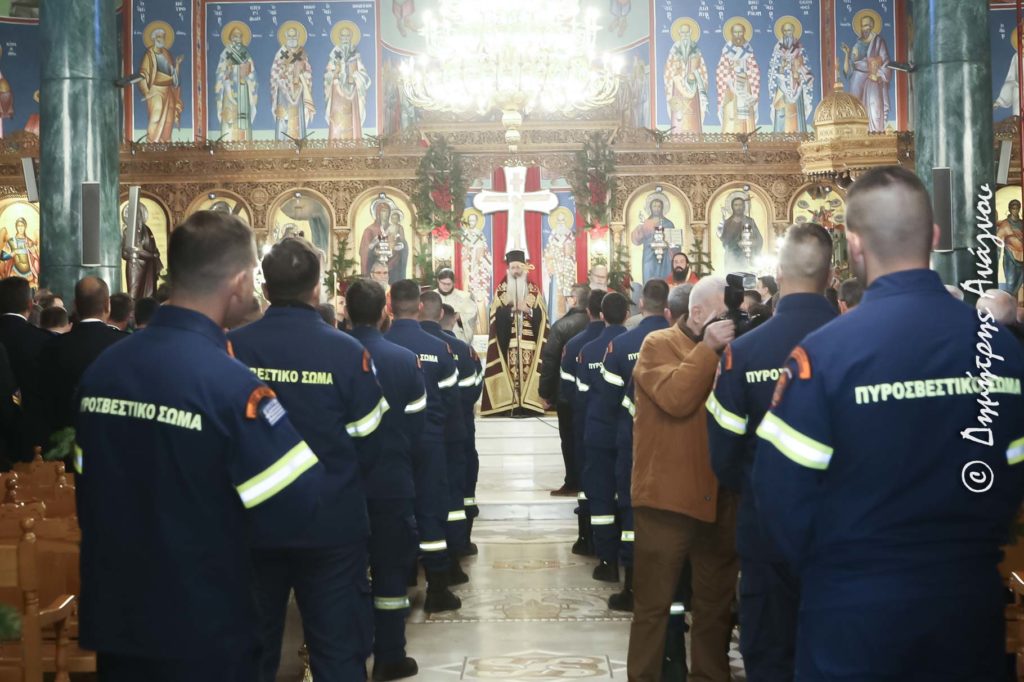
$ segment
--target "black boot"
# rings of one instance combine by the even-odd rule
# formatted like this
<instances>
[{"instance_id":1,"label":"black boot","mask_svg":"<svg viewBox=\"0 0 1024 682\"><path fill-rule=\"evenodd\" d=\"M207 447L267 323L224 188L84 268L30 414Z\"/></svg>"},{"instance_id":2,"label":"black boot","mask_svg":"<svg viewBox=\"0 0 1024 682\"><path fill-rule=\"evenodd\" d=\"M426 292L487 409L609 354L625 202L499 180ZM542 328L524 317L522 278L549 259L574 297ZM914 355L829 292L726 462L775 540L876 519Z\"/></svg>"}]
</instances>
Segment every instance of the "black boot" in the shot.
<instances>
[{"instance_id":1,"label":"black boot","mask_svg":"<svg viewBox=\"0 0 1024 682\"><path fill-rule=\"evenodd\" d=\"M625 580L623 588L621 592L611 595L608 600L608 606L610 610L629 612L633 612L633 568L629 566L625 568Z\"/></svg>"},{"instance_id":2,"label":"black boot","mask_svg":"<svg viewBox=\"0 0 1024 682\"><path fill-rule=\"evenodd\" d=\"M442 571L427 571L427 589L424 607L425 614L461 609L461 600L448 589L448 570Z\"/></svg>"},{"instance_id":3,"label":"black boot","mask_svg":"<svg viewBox=\"0 0 1024 682\"><path fill-rule=\"evenodd\" d=\"M400 661L389 663L375 663L372 675L373 682L382 682L401 679L414 676L418 673L418 666L416 660L410 657L406 657Z\"/></svg>"},{"instance_id":4,"label":"black boot","mask_svg":"<svg viewBox=\"0 0 1024 682\"><path fill-rule=\"evenodd\" d=\"M578 538L571 550L573 554L585 556L594 556L595 552L591 537L591 530L590 517L577 510L578 528Z\"/></svg>"},{"instance_id":5,"label":"black boot","mask_svg":"<svg viewBox=\"0 0 1024 682\"><path fill-rule=\"evenodd\" d=\"M662 682L686 682L688 674L685 646L685 630L677 627L670 623L666 631L665 655L663 661Z\"/></svg>"},{"instance_id":6,"label":"black boot","mask_svg":"<svg viewBox=\"0 0 1024 682\"><path fill-rule=\"evenodd\" d=\"M618 583L619 579L619 573L618 564L601 561L598 566L594 569L592 576L594 580Z\"/></svg>"},{"instance_id":7,"label":"black boot","mask_svg":"<svg viewBox=\"0 0 1024 682\"><path fill-rule=\"evenodd\" d=\"M453 559L449 568L448 575L448 586L459 585L464 584L469 582L469 576L465 573L456 559Z\"/></svg>"}]
</instances>

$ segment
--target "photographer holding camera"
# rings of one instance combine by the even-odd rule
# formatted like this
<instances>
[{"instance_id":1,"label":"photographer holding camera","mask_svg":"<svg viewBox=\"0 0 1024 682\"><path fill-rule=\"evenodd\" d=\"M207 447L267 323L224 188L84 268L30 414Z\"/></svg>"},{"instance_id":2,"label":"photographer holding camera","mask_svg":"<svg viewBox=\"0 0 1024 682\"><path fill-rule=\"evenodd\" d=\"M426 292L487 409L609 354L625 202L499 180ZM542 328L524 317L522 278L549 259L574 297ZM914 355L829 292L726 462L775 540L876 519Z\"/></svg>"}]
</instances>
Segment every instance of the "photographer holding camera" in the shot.
<instances>
[{"instance_id":1,"label":"photographer holding camera","mask_svg":"<svg viewBox=\"0 0 1024 682\"><path fill-rule=\"evenodd\" d=\"M689 298L689 314L671 328L650 333L644 341L633 374L635 392L634 457L632 484L635 530L634 553L634 613L628 653L628 678L636 682L656 682L661 679L666 627L682 569L687 557L692 561L694 622L692 633L692 678L725 682L730 679L728 653L732 619L730 611L738 570L734 541L737 494L720 487L710 465L705 402L711 390L721 351L734 339L736 323L726 316L726 282L720 277L707 277L695 284Z\"/></svg>"},{"instance_id":2,"label":"photographer holding camera","mask_svg":"<svg viewBox=\"0 0 1024 682\"><path fill-rule=\"evenodd\" d=\"M774 318L725 348L713 392L707 402L710 455L715 474L724 486L742 492L735 538L741 562L740 607L740 648L748 676L753 680L793 680L799 583L780 553L763 534L750 483L757 440L755 432L769 406L782 367L795 346L811 332L832 320L836 314L823 294L828 281L833 244L827 231L818 224L805 223L789 227L779 254L779 300Z\"/></svg>"}]
</instances>

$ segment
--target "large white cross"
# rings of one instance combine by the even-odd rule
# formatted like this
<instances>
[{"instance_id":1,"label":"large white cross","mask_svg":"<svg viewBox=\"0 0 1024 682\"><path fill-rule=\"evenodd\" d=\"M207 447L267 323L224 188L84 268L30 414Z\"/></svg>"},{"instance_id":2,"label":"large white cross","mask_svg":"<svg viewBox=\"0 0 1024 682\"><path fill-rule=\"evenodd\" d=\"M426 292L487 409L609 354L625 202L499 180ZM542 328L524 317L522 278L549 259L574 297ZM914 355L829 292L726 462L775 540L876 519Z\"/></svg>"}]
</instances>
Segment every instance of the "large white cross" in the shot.
<instances>
[{"instance_id":1,"label":"large white cross","mask_svg":"<svg viewBox=\"0 0 1024 682\"><path fill-rule=\"evenodd\" d=\"M515 250L523 251L528 260L530 256L527 245L525 222L525 211L531 211L548 214L559 205L555 194L547 190L525 192L525 185L527 169L521 166L503 168L506 184L506 192L499 192L483 190L474 197L473 206L485 214L508 211L508 229L505 247L505 254Z\"/></svg>"}]
</instances>

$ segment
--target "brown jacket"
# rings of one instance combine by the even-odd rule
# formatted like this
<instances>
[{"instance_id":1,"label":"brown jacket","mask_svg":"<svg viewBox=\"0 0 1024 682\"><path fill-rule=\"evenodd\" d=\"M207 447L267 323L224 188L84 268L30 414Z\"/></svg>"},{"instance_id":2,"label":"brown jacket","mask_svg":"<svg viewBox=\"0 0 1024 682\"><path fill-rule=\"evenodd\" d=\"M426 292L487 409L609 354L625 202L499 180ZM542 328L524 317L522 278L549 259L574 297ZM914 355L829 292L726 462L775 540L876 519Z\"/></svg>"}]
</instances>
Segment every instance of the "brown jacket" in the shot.
<instances>
[{"instance_id":1,"label":"brown jacket","mask_svg":"<svg viewBox=\"0 0 1024 682\"><path fill-rule=\"evenodd\" d=\"M633 505L681 513L701 521L712 522L716 520L718 485L710 464L705 403L712 388L719 358L707 344L697 342L676 326L649 334L643 343L633 375L635 387L634 456L631 493Z\"/></svg>"}]
</instances>

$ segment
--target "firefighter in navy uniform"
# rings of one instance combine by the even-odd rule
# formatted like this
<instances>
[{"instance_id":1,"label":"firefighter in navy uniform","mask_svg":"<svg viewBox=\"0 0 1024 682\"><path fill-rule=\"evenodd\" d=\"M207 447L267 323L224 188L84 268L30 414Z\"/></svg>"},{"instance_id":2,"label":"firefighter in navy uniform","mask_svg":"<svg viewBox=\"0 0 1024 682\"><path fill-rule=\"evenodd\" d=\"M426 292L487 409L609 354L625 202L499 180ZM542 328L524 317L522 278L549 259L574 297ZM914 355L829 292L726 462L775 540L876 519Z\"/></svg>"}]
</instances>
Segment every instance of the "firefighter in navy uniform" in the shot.
<instances>
[{"instance_id":1,"label":"firefighter in navy uniform","mask_svg":"<svg viewBox=\"0 0 1024 682\"><path fill-rule=\"evenodd\" d=\"M385 289L372 279L353 282L347 293L347 314L353 326L351 333L369 352L373 359L377 377L390 408L384 416L379 432L381 440L380 458L367 477L366 484L371 530L370 551L375 627L373 680L378 681L400 679L418 674L416 660L406 656L405 621L410 606L407 594L407 579L415 565L417 546L414 470L421 452L414 450L416 435L424 429L427 401L423 373L416 355L384 338L379 329L387 318Z\"/></svg>"},{"instance_id":2,"label":"firefighter in navy uniform","mask_svg":"<svg viewBox=\"0 0 1024 682\"><path fill-rule=\"evenodd\" d=\"M822 293L829 282L833 241L823 227L810 222L789 227L779 254L778 279L780 298L773 318L733 342L723 353L716 384L707 402L709 443L712 467L722 485L741 492L736 535L737 551L741 560L739 612L740 624L740 649L750 682L787 682L793 679L799 585L795 575L780 553L763 534L750 484L757 441L755 431L768 409L780 371L791 351L805 336L835 318L836 313Z\"/></svg>"},{"instance_id":3,"label":"firefighter in navy uniform","mask_svg":"<svg viewBox=\"0 0 1024 682\"><path fill-rule=\"evenodd\" d=\"M426 424L413 448L419 452L414 470L416 493L416 517L419 534L420 558L427 576L427 592L423 610L431 613L461 608L461 600L449 590L449 573L456 560L450 555L446 538L449 503L445 433L449 412L459 409L458 369L447 343L432 336L422 329L418 320L421 307L419 285L412 280L402 280L390 286L390 305L394 319L385 339L417 354L423 370L427 394Z\"/></svg>"},{"instance_id":4,"label":"firefighter in navy uniform","mask_svg":"<svg viewBox=\"0 0 1024 682\"><path fill-rule=\"evenodd\" d=\"M578 505L576 509L578 524L578 538L572 548L572 553L580 555L594 555L589 506L582 484L585 462L583 396L577 391L576 376L578 355L584 345L597 338L606 325L601 318L601 301L607 293L602 290L592 290L587 301L587 310L590 321L582 331L567 342L564 348L560 368L559 396L572 406L573 417L572 424L573 429L575 480L579 482L581 489L578 493Z\"/></svg>"},{"instance_id":5,"label":"firefighter in navy uniform","mask_svg":"<svg viewBox=\"0 0 1024 682\"><path fill-rule=\"evenodd\" d=\"M273 682L277 675L289 596L293 588L302 619L313 675L324 679L364 679L366 658L371 654L373 624L372 605L367 572L369 564L369 522L362 476L377 461L380 439L375 433L389 407L381 392L370 357L356 339L324 323L314 305L319 300L321 276L319 255L310 243L302 238L289 238L277 243L263 259L264 294L272 304L261 319L228 334L237 357L274 390L296 427L324 465L336 493L321 506L314 523L283 546L256 547L253 554L263 637L261 681Z\"/></svg>"},{"instance_id":6,"label":"firefighter in navy uniform","mask_svg":"<svg viewBox=\"0 0 1024 682\"><path fill-rule=\"evenodd\" d=\"M82 531L81 646L97 651L98 679L107 682L151 680L182 682L224 681L249 682L258 679L258 625L249 542L274 546L307 529L324 495L330 493L322 464L293 427L274 392L231 356L223 327L239 322L253 307L255 245L251 230L233 215L205 211L194 214L172 232L168 251L172 296L146 329L108 349L84 374L79 389L76 454L78 518Z\"/></svg>"},{"instance_id":7,"label":"firefighter in navy uniform","mask_svg":"<svg viewBox=\"0 0 1024 682\"><path fill-rule=\"evenodd\" d=\"M461 556L472 556L478 553L477 547L472 541L472 531L474 520L480 514L476 504L475 495L479 472L479 455L476 448L475 406L482 393L483 375L482 359L472 347L466 345L476 374L473 386L464 385L464 380L459 379L461 402L466 424L466 437L464 449L466 465L464 487L464 505L467 518L466 545ZM458 339L454 331L459 315L451 305L442 305L443 315L441 325L445 333L445 341L453 338ZM460 357L460 377L462 371Z\"/></svg>"},{"instance_id":8,"label":"firefighter in navy uniform","mask_svg":"<svg viewBox=\"0 0 1024 682\"><path fill-rule=\"evenodd\" d=\"M930 250L939 240L928 194L914 174L895 166L864 173L849 190L847 216L850 260L859 279L868 285L860 306L803 339L786 362L769 412L762 419L752 481L758 512L769 535L798 573L801 589L796 652L796 680L901 681L971 681L1004 679L1004 587L996 567L1024 492L1024 403L1021 393L1024 355L1009 331L949 296L936 272L928 270Z\"/></svg>"},{"instance_id":9,"label":"firefighter in navy uniform","mask_svg":"<svg viewBox=\"0 0 1024 682\"><path fill-rule=\"evenodd\" d=\"M592 537L599 562L591 576L596 580L617 583L619 579L618 560L618 528L616 522L615 481L615 440L616 408L622 402L615 399L601 372L604 358L612 341L626 331L623 325L629 313L630 301L616 291L605 294L601 304L601 316L606 325L599 335L581 348L576 364L577 392L584 398L583 411L576 413L584 424L585 465L583 471L583 488L589 502Z\"/></svg>"},{"instance_id":10,"label":"firefighter in navy uniform","mask_svg":"<svg viewBox=\"0 0 1024 682\"><path fill-rule=\"evenodd\" d=\"M632 611L632 557L633 529L630 490L632 462L632 416L628 409L632 396L624 406L626 390L644 338L651 332L668 327L665 315L669 286L664 280L650 280L644 285L640 305L643 318L637 326L614 339L609 345L601 370L601 375L605 385L600 393L602 402L607 401L613 404L612 416L614 437L608 441L615 444L615 491L620 534L618 546L620 560L625 569L625 578L622 592L610 596L608 602L610 610Z\"/></svg>"},{"instance_id":11,"label":"firefighter in navy uniform","mask_svg":"<svg viewBox=\"0 0 1024 682\"><path fill-rule=\"evenodd\" d=\"M467 345L458 339L454 340L444 332L440 324L443 315L441 295L436 292L423 292L420 297L421 307L419 316L421 328L430 335L445 343L457 366L458 374L455 408L449 411L445 429L445 443L449 496L446 532L450 562L449 580L451 585L463 584L470 580L459 564L459 558L463 556L468 544L468 527L465 507L467 431L465 417L465 404L472 399L475 403L477 373Z\"/></svg>"}]
</instances>

